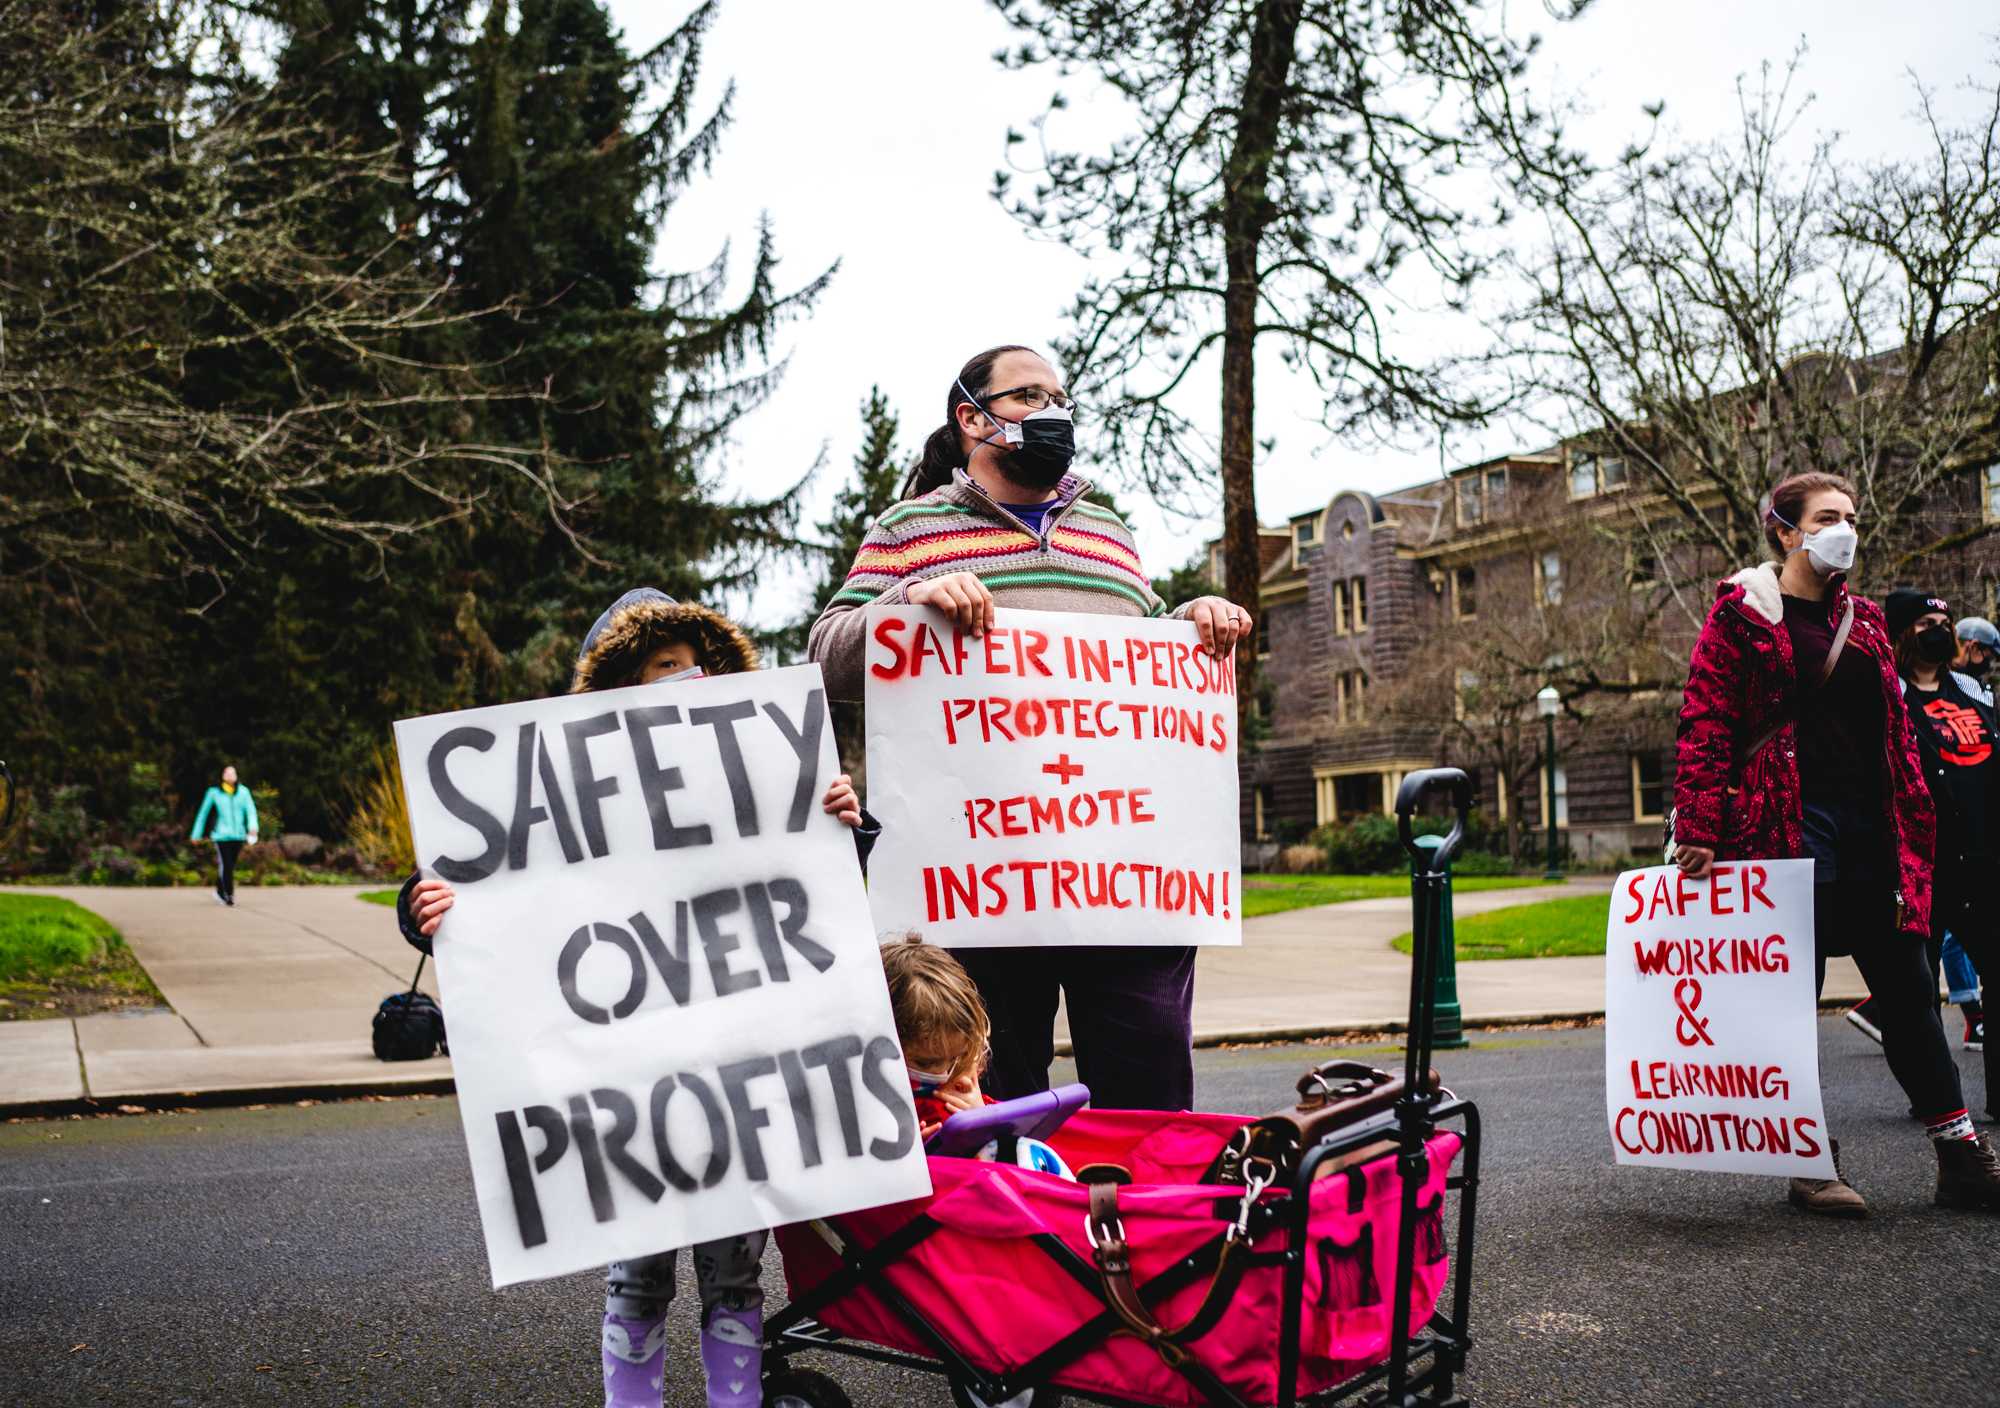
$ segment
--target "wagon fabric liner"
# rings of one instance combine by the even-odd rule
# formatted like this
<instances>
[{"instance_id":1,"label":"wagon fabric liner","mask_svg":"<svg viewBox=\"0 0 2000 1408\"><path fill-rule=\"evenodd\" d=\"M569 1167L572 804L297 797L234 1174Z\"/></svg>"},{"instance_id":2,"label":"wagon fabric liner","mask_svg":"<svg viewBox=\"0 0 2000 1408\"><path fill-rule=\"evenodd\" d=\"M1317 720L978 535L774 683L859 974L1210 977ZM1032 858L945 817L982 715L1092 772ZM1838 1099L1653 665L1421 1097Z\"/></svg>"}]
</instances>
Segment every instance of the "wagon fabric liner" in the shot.
<instances>
[{"instance_id":1,"label":"wagon fabric liner","mask_svg":"<svg viewBox=\"0 0 2000 1408\"><path fill-rule=\"evenodd\" d=\"M936 1226L890 1261L879 1274L965 1358L993 1375L1014 1371L1105 1312L1105 1302L1044 1244L1056 1238L1088 1266L1087 1186L1008 1164L932 1157L933 1197L833 1218L838 1234L864 1248L878 1245L925 1216ZM1084 1110L1047 1140L1073 1169L1108 1163L1129 1170L1133 1181L1118 1190L1118 1206L1138 1288L1177 1267L1184 1283L1153 1310L1167 1327L1181 1327L1203 1305L1212 1276L1186 1276L1185 1259L1206 1256L1211 1271L1218 1240L1236 1219L1243 1189L1199 1182L1246 1118L1222 1114ZM1401 1189L1395 1153L1389 1152L1317 1180L1311 1189L1300 1328L1299 1393L1320 1393L1382 1363L1390 1351ZM1283 1218L1258 1218L1248 1268L1214 1326L1185 1346L1193 1359L1249 1404L1277 1402L1284 1265L1291 1230ZM1105 1336L1046 1380L1054 1385L1172 1408L1196 1408L1208 1401L1190 1379L1135 1336ZM1447 1180L1463 1140L1447 1130L1426 1140L1426 1167L1419 1173L1409 1324L1425 1325L1449 1276L1443 1215ZM860 1341L933 1358L938 1350L865 1280L814 1314L827 1327ZM810 1224L778 1230L790 1295L797 1302L842 1268L840 1258ZM1284 1200L1274 1188L1262 1200L1266 1208Z\"/></svg>"}]
</instances>

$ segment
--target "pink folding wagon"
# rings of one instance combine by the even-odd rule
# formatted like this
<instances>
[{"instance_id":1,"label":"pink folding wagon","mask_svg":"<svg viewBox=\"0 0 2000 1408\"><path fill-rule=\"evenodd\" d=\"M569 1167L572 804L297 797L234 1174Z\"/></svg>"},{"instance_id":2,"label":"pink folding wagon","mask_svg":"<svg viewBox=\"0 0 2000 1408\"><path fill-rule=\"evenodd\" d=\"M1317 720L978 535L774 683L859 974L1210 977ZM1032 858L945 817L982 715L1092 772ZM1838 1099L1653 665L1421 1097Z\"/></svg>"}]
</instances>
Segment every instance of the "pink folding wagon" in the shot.
<instances>
[{"instance_id":1,"label":"pink folding wagon","mask_svg":"<svg viewBox=\"0 0 2000 1408\"><path fill-rule=\"evenodd\" d=\"M1051 1408L1066 1398L1136 1408L1261 1408L1265 1405L1463 1405L1454 1383L1465 1368L1479 1145L1478 1110L1441 1087L1431 1069L1432 991L1448 862L1461 842L1470 786L1458 769L1413 773L1396 800L1402 836L1416 863L1410 1039L1402 1078L1352 1062L1330 1062L1301 1078L1297 1111L1261 1121L1227 1114L1081 1110L1046 1138L1082 1182L998 1161L932 1156L931 1197L778 1230L791 1301L767 1326L765 1402L787 1408L846 1408L850 1401L834 1380L793 1361L812 1352L845 1355L944 1375L960 1408ZM1431 788L1449 790L1456 825L1434 852L1414 847L1411 817Z\"/></svg>"}]
</instances>

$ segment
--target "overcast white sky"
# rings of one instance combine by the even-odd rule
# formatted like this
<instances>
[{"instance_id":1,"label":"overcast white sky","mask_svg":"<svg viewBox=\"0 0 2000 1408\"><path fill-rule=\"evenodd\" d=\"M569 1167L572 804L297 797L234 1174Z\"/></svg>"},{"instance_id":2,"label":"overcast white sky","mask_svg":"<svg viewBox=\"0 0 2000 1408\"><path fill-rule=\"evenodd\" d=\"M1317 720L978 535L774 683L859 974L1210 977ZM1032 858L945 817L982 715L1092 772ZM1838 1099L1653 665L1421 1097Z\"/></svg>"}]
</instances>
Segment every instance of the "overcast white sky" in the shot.
<instances>
[{"instance_id":1,"label":"overcast white sky","mask_svg":"<svg viewBox=\"0 0 2000 1408\"><path fill-rule=\"evenodd\" d=\"M772 401L745 421L727 460L727 485L749 495L789 484L826 446L830 463L810 496L814 519L845 474L859 439L859 403L879 383L902 418L906 451L940 422L951 376L970 353L999 342L1050 343L1085 270L1077 256L1027 234L988 195L1008 126L1024 127L1044 107L1053 75L1003 73L990 56L1011 34L982 0L876 0L848 6L744 0L725 6L705 54L705 86L737 82L737 115L713 175L699 180L664 231L662 266L702 264L731 236L746 255L758 213L768 213L793 283L839 260L841 269L815 315L784 334L791 367ZM1872 156L1910 150L1910 70L1941 91L1986 68L2000 20L1989 0L1927 0L1916 6L1857 0L1744 4L1737 0L1602 0L1582 21L1557 25L1536 4L1515 6L1515 27L1545 34L1537 87L1581 94L1597 113L1582 133L1607 155L1644 126L1640 105L1664 98L1670 117L1689 138L1729 131L1735 124L1735 79L1767 59L1782 63L1803 37L1809 47L1802 82L1815 96L1805 128L1843 133L1843 155ZM1438 445L1398 451L1333 443L1316 422L1311 386L1280 381L1274 357L1259 375L1258 433L1277 447L1259 466L1261 515L1267 523L1325 502L1343 486L1385 491L1437 473ZM1156 575L1187 559L1218 523L1166 515L1123 491L1147 565ZM680 0L609 0L634 49L649 46L688 11ZM804 585L788 580L733 606L761 624L777 624L802 608ZM1504 438L1448 445L1452 464L1505 448ZM1074 120L1122 131L1114 109L1097 103ZM1080 431L1080 462L1089 473L1088 425Z\"/></svg>"}]
</instances>

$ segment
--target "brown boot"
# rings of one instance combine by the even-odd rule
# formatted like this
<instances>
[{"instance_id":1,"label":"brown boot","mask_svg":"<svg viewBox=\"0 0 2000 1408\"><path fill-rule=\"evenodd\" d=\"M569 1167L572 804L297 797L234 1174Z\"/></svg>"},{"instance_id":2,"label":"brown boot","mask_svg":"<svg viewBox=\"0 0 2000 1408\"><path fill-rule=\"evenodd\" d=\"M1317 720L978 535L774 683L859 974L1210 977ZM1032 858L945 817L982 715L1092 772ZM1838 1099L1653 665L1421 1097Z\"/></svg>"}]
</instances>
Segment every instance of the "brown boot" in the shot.
<instances>
[{"instance_id":1,"label":"brown boot","mask_svg":"<svg viewBox=\"0 0 2000 1408\"><path fill-rule=\"evenodd\" d=\"M1832 1141L1832 1153L1835 1166L1835 1177L1831 1179L1792 1178L1787 1199L1792 1205L1819 1215L1850 1218L1867 1217L1867 1205L1861 1195L1845 1180L1840 1163L1840 1149L1837 1141Z\"/></svg>"},{"instance_id":2,"label":"brown boot","mask_svg":"<svg viewBox=\"0 0 2000 1408\"><path fill-rule=\"evenodd\" d=\"M2000 1153L1989 1134L1979 1134L1974 1140L1935 1140L1938 1160L1938 1180L1935 1202L1940 1206L1963 1209L2000 1211Z\"/></svg>"}]
</instances>

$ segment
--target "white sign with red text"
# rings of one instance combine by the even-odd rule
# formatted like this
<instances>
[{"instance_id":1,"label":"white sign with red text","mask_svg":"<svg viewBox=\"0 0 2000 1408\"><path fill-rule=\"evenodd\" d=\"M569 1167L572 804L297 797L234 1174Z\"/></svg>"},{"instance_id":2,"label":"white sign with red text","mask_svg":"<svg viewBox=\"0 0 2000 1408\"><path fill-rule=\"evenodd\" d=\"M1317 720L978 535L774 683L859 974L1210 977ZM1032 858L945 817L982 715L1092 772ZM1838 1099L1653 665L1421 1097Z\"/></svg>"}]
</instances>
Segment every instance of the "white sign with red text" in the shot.
<instances>
[{"instance_id":1,"label":"white sign with red text","mask_svg":"<svg viewBox=\"0 0 2000 1408\"><path fill-rule=\"evenodd\" d=\"M1709 877L1695 881L1673 867L1655 867L1621 874L1613 892L1607 935L1605 1036L1608 1116L1616 1163L1802 1177L1834 1176L1818 1076L1812 860L1718 862Z\"/></svg>"},{"instance_id":2,"label":"white sign with red text","mask_svg":"<svg viewBox=\"0 0 2000 1408\"><path fill-rule=\"evenodd\" d=\"M869 805L884 827L870 866L870 897L879 930L915 929L943 947L1241 944L1241 889L1234 660L1205 652L1190 622L1001 609L991 630L975 638L929 607L871 607L865 672Z\"/></svg>"}]
</instances>

